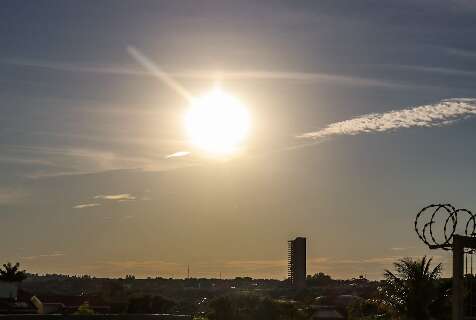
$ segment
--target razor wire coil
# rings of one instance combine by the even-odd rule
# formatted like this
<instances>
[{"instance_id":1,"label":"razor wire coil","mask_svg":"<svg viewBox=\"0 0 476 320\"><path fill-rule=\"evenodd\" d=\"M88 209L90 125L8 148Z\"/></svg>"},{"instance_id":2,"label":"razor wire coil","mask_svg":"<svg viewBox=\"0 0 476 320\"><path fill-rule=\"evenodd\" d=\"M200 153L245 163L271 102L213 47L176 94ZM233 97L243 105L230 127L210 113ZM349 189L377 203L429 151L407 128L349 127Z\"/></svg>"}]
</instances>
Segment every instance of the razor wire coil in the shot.
<instances>
[{"instance_id":1,"label":"razor wire coil","mask_svg":"<svg viewBox=\"0 0 476 320\"><path fill-rule=\"evenodd\" d=\"M457 232L458 223L465 228L462 235L473 237L476 236L476 217L469 209L457 209L449 203L444 204L431 204L421 209L416 216L414 224L415 231L420 239L429 247L438 247L444 250L452 250L453 237ZM474 253L475 249L466 249L465 253Z\"/></svg>"}]
</instances>

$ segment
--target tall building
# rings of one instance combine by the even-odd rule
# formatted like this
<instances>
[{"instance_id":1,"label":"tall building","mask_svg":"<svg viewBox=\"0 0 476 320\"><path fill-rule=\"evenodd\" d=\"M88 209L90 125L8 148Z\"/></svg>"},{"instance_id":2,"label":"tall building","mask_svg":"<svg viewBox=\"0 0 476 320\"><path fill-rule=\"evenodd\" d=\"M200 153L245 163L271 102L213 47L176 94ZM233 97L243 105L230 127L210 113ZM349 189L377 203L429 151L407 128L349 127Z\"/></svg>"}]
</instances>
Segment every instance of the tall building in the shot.
<instances>
[{"instance_id":1,"label":"tall building","mask_svg":"<svg viewBox=\"0 0 476 320\"><path fill-rule=\"evenodd\" d=\"M304 288L306 285L306 237L298 237L293 240L288 241L288 277L294 287L298 289Z\"/></svg>"}]
</instances>

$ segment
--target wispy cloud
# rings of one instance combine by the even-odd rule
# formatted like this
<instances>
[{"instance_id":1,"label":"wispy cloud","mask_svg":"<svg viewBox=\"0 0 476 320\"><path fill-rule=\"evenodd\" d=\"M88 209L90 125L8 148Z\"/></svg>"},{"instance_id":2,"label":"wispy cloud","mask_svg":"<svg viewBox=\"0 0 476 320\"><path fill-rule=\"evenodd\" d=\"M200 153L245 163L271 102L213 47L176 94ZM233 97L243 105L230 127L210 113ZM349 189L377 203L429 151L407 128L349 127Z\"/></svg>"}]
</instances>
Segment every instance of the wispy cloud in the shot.
<instances>
[{"instance_id":1,"label":"wispy cloud","mask_svg":"<svg viewBox=\"0 0 476 320\"><path fill-rule=\"evenodd\" d=\"M426 66L406 65L388 65L385 67L392 67L390 68L409 70L425 72L439 74L457 76L464 76L475 77L476 75L476 71L451 68L441 67Z\"/></svg>"},{"instance_id":2,"label":"wispy cloud","mask_svg":"<svg viewBox=\"0 0 476 320\"><path fill-rule=\"evenodd\" d=\"M115 152L111 150L101 150L71 146L60 146L56 147L46 146L18 145L0 144L0 148L3 152L0 156L0 162L11 162L35 165L24 172L25 176L32 178L38 178L65 175L81 174L124 169L136 169L140 168L146 170L164 169L162 163L158 164L163 158L157 158L154 156L145 155L142 157L130 157L119 152Z\"/></svg>"},{"instance_id":3,"label":"wispy cloud","mask_svg":"<svg viewBox=\"0 0 476 320\"><path fill-rule=\"evenodd\" d=\"M174 262L158 260L123 260L119 261L115 260L116 261L100 261L85 265L80 265L76 267L84 273L100 276L111 276L122 277L128 274L133 274L137 276L158 276L173 277L182 275L186 269L184 265Z\"/></svg>"},{"instance_id":4,"label":"wispy cloud","mask_svg":"<svg viewBox=\"0 0 476 320\"><path fill-rule=\"evenodd\" d=\"M392 269L394 263L403 258L408 257L415 259L420 259L422 255L410 255L396 254L394 255L386 256L345 258L331 257L326 257L312 258L308 259L309 268L311 273L316 272L323 272L330 275L334 278L338 278L342 279L362 275L370 279L381 279L385 269ZM446 266L449 256L443 255L432 256L435 263L443 262Z\"/></svg>"},{"instance_id":5,"label":"wispy cloud","mask_svg":"<svg viewBox=\"0 0 476 320\"><path fill-rule=\"evenodd\" d=\"M66 273L89 274L97 276L122 277L127 274L133 274L139 277L157 276L168 277L185 277L187 273L187 265L189 265L192 277L218 277L221 273L224 278L232 278L238 276L251 276L255 278L270 278L285 279L287 272L287 259L255 260L227 260L186 261L168 261L152 259L146 260L127 259L121 260L92 261L85 265L76 265L70 271L65 269ZM343 258L335 257L308 257L308 269L310 274L317 272L323 272L337 279L346 279L363 275L371 279L381 279L386 268L393 269L393 263L407 255L396 254L388 256ZM58 257L63 255L60 251L55 253L25 257L21 258L27 260ZM438 255L433 257L435 263L443 262L445 266L450 264L451 255ZM418 259L422 256L412 255L411 258Z\"/></svg>"},{"instance_id":6,"label":"wispy cloud","mask_svg":"<svg viewBox=\"0 0 476 320\"><path fill-rule=\"evenodd\" d=\"M175 79L196 80L217 80L217 78L224 80L260 80L283 81L316 82L326 82L344 85L379 87L409 87L410 85L387 80L362 77L348 74L343 74L320 72L307 72L283 70L246 69L236 70L200 70L170 71L166 73L159 69L148 70L142 70L128 66L83 65L65 62L63 63L22 59L3 59L0 63L24 67L39 68L57 71L67 72L88 73L121 76L136 76L155 77L159 76L160 79L166 79L166 83L177 89L186 96L189 95ZM148 66L152 61L147 61ZM422 85L415 85L421 88ZM410 86L414 87L415 83Z\"/></svg>"},{"instance_id":7,"label":"wispy cloud","mask_svg":"<svg viewBox=\"0 0 476 320\"><path fill-rule=\"evenodd\" d=\"M451 54L461 56L463 57L476 58L476 51L472 51L468 50L453 48L446 48L446 51Z\"/></svg>"},{"instance_id":8,"label":"wispy cloud","mask_svg":"<svg viewBox=\"0 0 476 320\"><path fill-rule=\"evenodd\" d=\"M98 203L87 203L85 204L79 204L72 207L75 209L81 209L95 207L100 206L100 204Z\"/></svg>"},{"instance_id":9,"label":"wispy cloud","mask_svg":"<svg viewBox=\"0 0 476 320\"><path fill-rule=\"evenodd\" d=\"M127 193L128 194L121 194L103 195L98 195L93 198L95 199L111 200L122 201L129 201L136 200L136 197L132 195Z\"/></svg>"},{"instance_id":10,"label":"wispy cloud","mask_svg":"<svg viewBox=\"0 0 476 320\"><path fill-rule=\"evenodd\" d=\"M447 125L476 114L476 99L472 98L462 98L443 100L434 104L420 106L412 108L391 111L383 113L373 113L364 115L348 120L333 123L320 130L305 133L298 136L300 138L320 139L342 135L355 135L367 133L385 132L404 128L421 127L435 127Z\"/></svg>"},{"instance_id":11,"label":"wispy cloud","mask_svg":"<svg viewBox=\"0 0 476 320\"><path fill-rule=\"evenodd\" d=\"M179 151L174 153L173 153L166 156L167 159L173 158L177 158L189 156L191 153L187 151Z\"/></svg>"},{"instance_id":12,"label":"wispy cloud","mask_svg":"<svg viewBox=\"0 0 476 320\"><path fill-rule=\"evenodd\" d=\"M123 193L125 194L102 194L94 196L93 199L99 200L114 201L120 202L129 201L133 201L137 200L137 197L132 195L128 193ZM101 204L97 202L92 202L90 203L83 203L73 206L73 209L82 209L94 207L101 206Z\"/></svg>"},{"instance_id":13,"label":"wispy cloud","mask_svg":"<svg viewBox=\"0 0 476 320\"><path fill-rule=\"evenodd\" d=\"M414 246L408 246L406 247L394 247L390 248L390 250L395 251L406 251L417 248Z\"/></svg>"},{"instance_id":14,"label":"wispy cloud","mask_svg":"<svg viewBox=\"0 0 476 320\"><path fill-rule=\"evenodd\" d=\"M22 191L14 189L4 188L0 188L0 205L6 205L16 203L20 201L25 195L26 194Z\"/></svg>"},{"instance_id":15,"label":"wispy cloud","mask_svg":"<svg viewBox=\"0 0 476 320\"><path fill-rule=\"evenodd\" d=\"M64 256L64 253L60 252L54 252L52 253L44 254L28 256L20 257L21 259L28 260L33 260L41 258L51 258Z\"/></svg>"}]
</instances>

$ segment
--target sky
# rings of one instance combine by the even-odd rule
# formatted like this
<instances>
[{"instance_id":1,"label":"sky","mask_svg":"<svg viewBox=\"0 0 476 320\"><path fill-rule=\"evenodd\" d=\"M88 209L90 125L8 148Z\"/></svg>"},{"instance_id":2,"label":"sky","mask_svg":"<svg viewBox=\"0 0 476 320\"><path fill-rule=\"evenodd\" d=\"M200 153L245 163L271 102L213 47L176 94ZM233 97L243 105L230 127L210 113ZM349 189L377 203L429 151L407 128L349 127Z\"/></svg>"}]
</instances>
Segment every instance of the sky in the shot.
<instances>
[{"instance_id":1,"label":"sky","mask_svg":"<svg viewBox=\"0 0 476 320\"><path fill-rule=\"evenodd\" d=\"M452 271L448 252L426 250L412 228L418 209L432 203L451 203L457 208L476 210L474 194L476 150L476 2L469 0L333 1L109 1L5 1L0 12L0 261L19 261L28 272L59 273L122 277L129 273L138 276L186 277L188 264L194 277L243 276L284 279L287 273L287 240L301 235L308 238L308 273L325 272L336 278L365 277L378 280L398 257L429 255L444 263L445 275ZM180 90L197 97L211 90L216 83L246 106L251 118L250 132L236 154L219 157L207 155L192 146L183 126L189 103ZM160 73L145 67L133 52L140 52Z\"/></svg>"}]
</instances>

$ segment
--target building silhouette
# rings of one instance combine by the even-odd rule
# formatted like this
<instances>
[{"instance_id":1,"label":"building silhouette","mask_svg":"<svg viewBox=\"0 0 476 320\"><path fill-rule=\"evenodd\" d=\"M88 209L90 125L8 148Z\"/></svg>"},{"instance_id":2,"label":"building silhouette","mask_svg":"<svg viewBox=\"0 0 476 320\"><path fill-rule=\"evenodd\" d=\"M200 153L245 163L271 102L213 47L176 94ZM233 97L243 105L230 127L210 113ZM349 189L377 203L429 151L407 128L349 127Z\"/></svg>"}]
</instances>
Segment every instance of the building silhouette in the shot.
<instances>
[{"instance_id":1,"label":"building silhouette","mask_svg":"<svg viewBox=\"0 0 476 320\"><path fill-rule=\"evenodd\" d=\"M306 285L306 237L298 237L293 240L288 241L288 277L293 287L300 289L304 288Z\"/></svg>"}]
</instances>

